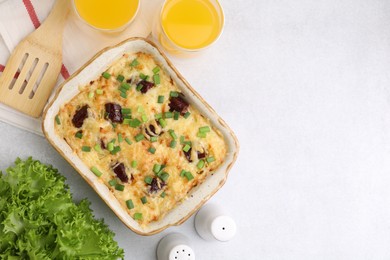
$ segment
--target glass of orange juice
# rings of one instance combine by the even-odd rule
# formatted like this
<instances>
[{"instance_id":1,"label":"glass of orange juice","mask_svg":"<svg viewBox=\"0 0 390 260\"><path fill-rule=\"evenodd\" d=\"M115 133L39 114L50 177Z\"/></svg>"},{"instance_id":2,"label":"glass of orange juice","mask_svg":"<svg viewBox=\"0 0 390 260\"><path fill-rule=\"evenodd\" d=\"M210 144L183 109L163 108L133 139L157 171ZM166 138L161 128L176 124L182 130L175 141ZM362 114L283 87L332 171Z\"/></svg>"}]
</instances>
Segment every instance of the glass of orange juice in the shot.
<instances>
[{"instance_id":1,"label":"glass of orange juice","mask_svg":"<svg viewBox=\"0 0 390 260\"><path fill-rule=\"evenodd\" d=\"M115 32L120 31L127 27L134 19L139 9L140 4L140 0L109 0L111 1L103 0L73 0L73 7L74 11L79 18L87 24L92 27L99 30L109 32Z\"/></svg>"},{"instance_id":2,"label":"glass of orange juice","mask_svg":"<svg viewBox=\"0 0 390 260\"><path fill-rule=\"evenodd\" d=\"M208 47L218 39L222 32L224 24L224 14L221 6L218 0L166 0L163 4L159 15L156 19L153 28L153 36L168 52L182 56L187 56L200 51Z\"/></svg>"}]
</instances>

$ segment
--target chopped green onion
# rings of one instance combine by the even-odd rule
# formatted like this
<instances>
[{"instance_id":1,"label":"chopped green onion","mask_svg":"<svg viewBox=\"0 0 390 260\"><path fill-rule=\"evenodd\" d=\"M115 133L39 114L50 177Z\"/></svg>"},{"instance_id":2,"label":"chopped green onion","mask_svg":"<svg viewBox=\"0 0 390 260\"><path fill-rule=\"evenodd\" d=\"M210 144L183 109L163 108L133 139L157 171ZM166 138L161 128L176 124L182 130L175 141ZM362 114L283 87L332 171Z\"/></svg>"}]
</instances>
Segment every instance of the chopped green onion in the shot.
<instances>
[{"instance_id":1,"label":"chopped green onion","mask_svg":"<svg viewBox=\"0 0 390 260\"><path fill-rule=\"evenodd\" d=\"M174 130L170 129L169 132L171 137L175 140L177 139L177 135L175 134Z\"/></svg>"},{"instance_id":2,"label":"chopped green onion","mask_svg":"<svg viewBox=\"0 0 390 260\"><path fill-rule=\"evenodd\" d=\"M117 153L120 151L121 151L121 150L120 146L115 146L113 150L112 149L111 154L115 155Z\"/></svg>"},{"instance_id":3,"label":"chopped green onion","mask_svg":"<svg viewBox=\"0 0 390 260\"><path fill-rule=\"evenodd\" d=\"M117 183L118 182L114 179L113 179L108 182L110 186L115 186Z\"/></svg>"},{"instance_id":4,"label":"chopped green onion","mask_svg":"<svg viewBox=\"0 0 390 260\"><path fill-rule=\"evenodd\" d=\"M113 123L111 124L114 129L117 127L117 123Z\"/></svg>"},{"instance_id":5,"label":"chopped green onion","mask_svg":"<svg viewBox=\"0 0 390 260\"><path fill-rule=\"evenodd\" d=\"M143 134L139 134L135 136L136 143L137 142L138 142L144 139L145 138Z\"/></svg>"},{"instance_id":6,"label":"chopped green onion","mask_svg":"<svg viewBox=\"0 0 390 260\"><path fill-rule=\"evenodd\" d=\"M162 118L161 118L158 120L162 128L163 126L163 128L167 125L166 121Z\"/></svg>"},{"instance_id":7,"label":"chopped green onion","mask_svg":"<svg viewBox=\"0 0 390 260\"><path fill-rule=\"evenodd\" d=\"M124 78L124 76L120 74L119 74L116 79L121 82L123 82Z\"/></svg>"},{"instance_id":8,"label":"chopped green onion","mask_svg":"<svg viewBox=\"0 0 390 260\"><path fill-rule=\"evenodd\" d=\"M130 64L131 67L135 67L135 66L139 65L139 63L137 59L134 59Z\"/></svg>"},{"instance_id":9,"label":"chopped green onion","mask_svg":"<svg viewBox=\"0 0 390 260\"><path fill-rule=\"evenodd\" d=\"M192 172L187 171L185 172L185 176L187 179L189 181L195 178L193 176L191 173Z\"/></svg>"},{"instance_id":10,"label":"chopped green onion","mask_svg":"<svg viewBox=\"0 0 390 260\"><path fill-rule=\"evenodd\" d=\"M134 207L133 201L130 199L126 201L126 205L128 209L133 209Z\"/></svg>"},{"instance_id":11,"label":"chopped green onion","mask_svg":"<svg viewBox=\"0 0 390 260\"><path fill-rule=\"evenodd\" d=\"M157 136L151 136L150 138L150 142L157 142L158 138Z\"/></svg>"},{"instance_id":12,"label":"chopped green onion","mask_svg":"<svg viewBox=\"0 0 390 260\"><path fill-rule=\"evenodd\" d=\"M160 78L159 74L155 74L154 76L153 74L153 81L156 85L159 84L160 84Z\"/></svg>"},{"instance_id":13,"label":"chopped green onion","mask_svg":"<svg viewBox=\"0 0 390 260\"><path fill-rule=\"evenodd\" d=\"M144 114L143 113L141 117L143 122L147 122L148 121L148 117Z\"/></svg>"},{"instance_id":14,"label":"chopped green onion","mask_svg":"<svg viewBox=\"0 0 390 260\"><path fill-rule=\"evenodd\" d=\"M80 131L76 132L75 137L81 139L82 139L83 134L81 133L83 132Z\"/></svg>"},{"instance_id":15,"label":"chopped green onion","mask_svg":"<svg viewBox=\"0 0 390 260\"><path fill-rule=\"evenodd\" d=\"M200 133L206 133L211 131L210 127L208 126L202 126L204 127L200 127L199 130Z\"/></svg>"},{"instance_id":16,"label":"chopped green onion","mask_svg":"<svg viewBox=\"0 0 390 260\"><path fill-rule=\"evenodd\" d=\"M95 150L100 153L101 151L102 153L102 150L100 144L96 144L94 147L94 151Z\"/></svg>"},{"instance_id":17,"label":"chopped green onion","mask_svg":"<svg viewBox=\"0 0 390 260\"><path fill-rule=\"evenodd\" d=\"M127 142L130 146L132 144L131 140L127 137L125 138L126 144Z\"/></svg>"},{"instance_id":18,"label":"chopped green onion","mask_svg":"<svg viewBox=\"0 0 390 260\"><path fill-rule=\"evenodd\" d=\"M109 144L108 142L107 148L109 152L110 150L110 152L114 150L114 143L110 142Z\"/></svg>"},{"instance_id":19,"label":"chopped green onion","mask_svg":"<svg viewBox=\"0 0 390 260\"><path fill-rule=\"evenodd\" d=\"M142 106L138 106L137 108L137 112L141 113L144 112L144 108Z\"/></svg>"},{"instance_id":20,"label":"chopped green onion","mask_svg":"<svg viewBox=\"0 0 390 260\"><path fill-rule=\"evenodd\" d=\"M172 140L170 143L170 147L173 148L175 148L177 143L175 140Z\"/></svg>"},{"instance_id":21,"label":"chopped green onion","mask_svg":"<svg viewBox=\"0 0 390 260\"><path fill-rule=\"evenodd\" d=\"M157 113L159 114L155 114L155 119L158 120L162 118L162 113Z\"/></svg>"},{"instance_id":22,"label":"chopped green onion","mask_svg":"<svg viewBox=\"0 0 390 260\"><path fill-rule=\"evenodd\" d=\"M107 72L103 72L102 75L104 78L109 79L111 76L111 74Z\"/></svg>"},{"instance_id":23,"label":"chopped green onion","mask_svg":"<svg viewBox=\"0 0 390 260\"><path fill-rule=\"evenodd\" d=\"M113 138L110 142L114 144L115 144L116 140L116 138Z\"/></svg>"},{"instance_id":24,"label":"chopped green onion","mask_svg":"<svg viewBox=\"0 0 390 260\"><path fill-rule=\"evenodd\" d=\"M160 70L161 69L157 66L152 70L154 74L157 74Z\"/></svg>"},{"instance_id":25,"label":"chopped green onion","mask_svg":"<svg viewBox=\"0 0 390 260\"><path fill-rule=\"evenodd\" d=\"M180 115L180 113L176 111L174 113L174 120L178 120Z\"/></svg>"},{"instance_id":26,"label":"chopped green onion","mask_svg":"<svg viewBox=\"0 0 390 260\"><path fill-rule=\"evenodd\" d=\"M119 87L119 91L126 94L127 93L127 89L121 86Z\"/></svg>"},{"instance_id":27,"label":"chopped green onion","mask_svg":"<svg viewBox=\"0 0 390 260\"><path fill-rule=\"evenodd\" d=\"M206 161L209 163L210 163L216 160L215 159L214 157L209 157L205 159L207 160Z\"/></svg>"},{"instance_id":28,"label":"chopped green onion","mask_svg":"<svg viewBox=\"0 0 390 260\"><path fill-rule=\"evenodd\" d=\"M135 213L133 217L135 221L136 220L141 220L142 218L142 213Z\"/></svg>"},{"instance_id":29,"label":"chopped green onion","mask_svg":"<svg viewBox=\"0 0 390 260\"><path fill-rule=\"evenodd\" d=\"M158 174L162 168L163 167L159 164L154 164L153 168L153 172L156 174Z\"/></svg>"},{"instance_id":30,"label":"chopped green onion","mask_svg":"<svg viewBox=\"0 0 390 260\"><path fill-rule=\"evenodd\" d=\"M144 204L148 203L147 202L147 198L145 196L141 198L141 202Z\"/></svg>"},{"instance_id":31,"label":"chopped green onion","mask_svg":"<svg viewBox=\"0 0 390 260\"><path fill-rule=\"evenodd\" d=\"M146 176L144 180L146 182L144 183L151 184L153 180L154 179L150 176Z\"/></svg>"},{"instance_id":32,"label":"chopped green onion","mask_svg":"<svg viewBox=\"0 0 390 260\"><path fill-rule=\"evenodd\" d=\"M123 117L125 119L131 119L132 118L131 114L124 114ZM128 121L127 124L129 123Z\"/></svg>"},{"instance_id":33,"label":"chopped green onion","mask_svg":"<svg viewBox=\"0 0 390 260\"><path fill-rule=\"evenodd\" d=\"M103 174L97 167L93 166L90 170L98 177L99 177Z\"/></svg>"},{"instance_id":34,"label":"chopped green onion","mask_svg":"<svg viewBox=\"0 0 390 260\"><path fill-rule=\"evenodd\" d=\"M94 92L90 91L92 92L89 92L88 97L90 99L92 99L94 96Z\"/></svg>"},{"instance_id":35,"label":"chopped green onion","mask_svg":"<svg viewBox=\"0 0 390 260\"><path fill-rule=\"evenodd\" d=\"M191 148L191 146L187 144L185 144L184 148L183 146L183 151L186 152L188 152Z\"/></svg>"},{"instance_id":36,"label":"chopped green onion","mask_svg":"<svg viewBox=\"0 0 390 260\"><path fill-rule=\"evenodd\" d=\"M142 73L140 73L139 76L141 79L146 80L147 80L147 79L149 76Z\"/></svg>"},{"instance_id":37,"label":"chopped green onion","mask_svg":"<svg viewBox=\"0 0 390 260\"><path fill-rule=\"evenodd\" d=\"M169 176L170 175L166 172L162 172L162 173L158 175L159 178L165 182L168 180Z\"/></svg>"},{"instance_id":38,"label":"chopped green onion","mask_svg":"<svg viewBox=\"0 0 390 260\"><path fill-rule=\"evenodd\" d=\"M119 133L118 136L118 141L120 144L123 140L123 137L121 133Z\"/></svg>"},{"instance_id":39,"label":"chopped green onion","mask_svg":"<svg viewBox=\"0 0 390 260\"><path fill-rule=\"evenodd\" d=\"M186 120L191 114L190 112L186 112L183 116Z\"/></svg>"},{"instance_id":40,"label":"chopped green onion","mask_svg":"<svg viewBox=\"0 0 390 260\"><path fill-rule=\"evenodd\" d=\"M151 154L155 154L156 150L156 148L152 147L151 146L148 150Z\"/></svg>"},{"instance_id":41,"label":"chopped green onion","mask_svg":"<svg viewBox=\"0 0 390 260\"><path fill-rule=\"evenodd\" d=\"M186 172L187 171L183 170L180 172L180 176L183 177L185 176Z\"/></svg>"},{"instance_id":42,"label":"chopped green onion","mask_svg":"<svg viewBox=\"0 0 390 260\"><path fill-rule=\"evenodd\" d=\"M165 118L172 118L173 117L173 113L171 112L165 112L164 115Z\"/></svg>"},{"instance_id":43,"label":"chopped green onion","mask_svg":"<svg viewBox=\"0 0 390 260\"><path fill-rule=\"evenodd\" d=\"M127 98L127 94L123 92L121 92L120 95L122 98Z\"/></svg>"},{"instance_id":44,"label":"chopped green onion","mask_svg":"<svg viewBox=\"0 0 390 260\"><path fill-rule=\"evenodd\" d=\"M121 184L116 184L115 187L115 189L119 191L123 191L125 186Z\"/></svg>"},{"instance_id":45,"label":"chopped green onion","mask_svg":"<svg viewBox=\"0 0 390 260\"><path fill-rule=\"evenodd\" d=\"M191 141L185 141L182 143L190 146L192 146L192 145Z\"/></svg>"},{"instance_id":46,"label":"chopped green onion","mask_svg":"<svg viewBox=\"0 0 390 260\"><path fill-rule=\"evenodd\" d=\"M122 114L131 114L131 109L129 108L122 108L121 110Z\"/></svg>"},{"instance_id":47,"label":"chopped green onion","mask_svg":"<svg viewBox=\"0 0 390 260\"><path fill-rule=\"evenodd\" d=\"M165 198L166 194L165 191L163 191L160 196L161 198Z\"/></svg>"},{"instance_id":48,"label":"chopped green onion","mask_svg":"<svg viewBox=\"0 0 390 260\"><path fill-rule=\"evenodd\" d=\"M198 132L197 135L197 137L204 138L206 137L206 133L204 133Z\"/></svg>"},{"instance_id":49,"label":"chopped green onion","mask_svg":"<svg viewBox=\"0 0 390 260\"><path fill-rule=\"evenodd\" d=\"M81 150L85 152L90 152L91 151L91 147L87 146L83 146L82 145Z\"/></svg>"},{"instance_id":50,"label":"chopped green onion","mask_svg":"<svg viewBox=\"0 0 390 260\"><path fill-rule=\"evenodd\" d=\"M55 120L57 124L57 125L61 125L61 122L59 117L58 114L55 118Z\"/></svg>"},{"instance_id":51,"label":"chopped green onion","mask_svg":"<svg viewBox=\"0 0 390 260\"><path fill-rule=\"evenodd\" d=\"M185 141L185 137L184 136L180 136L180 142L182 145Z\"/></svg>"},{"instance_id":52,"label":"chopped green onion","mask_svg":"<svg viewBox=\"0 0 390 260\"><path fill-rule=\"evenodd\" d=\"M205 163L205 161L203 160L199 160L198 164L197 162L197 167L198 169L202 169L204 167Z\"/></svg>"},{"instance_id":53,"label":"chopped green onion","mask_svg":"<svg viewBox=\"0 0 390 260\"><path fill-rule=\"evenodd\" d=\"M136 168L138 163L136 162L138 161L133 160L131 163L131 167L134 168Z\"/></svg>"},{"instance_id":54,"label":"chopped green onion","mask_svg":"<svg viewBox=\"0 0 390 260\"><path fill-rule=\"evenodd\" d=\"M131 117L129 118L124 118L123 123L124 124L130 124L132 120L131 121Z\"/></svg>"},{"instance_id":55,"label":"chopped green onion","mask_svg":"<svg viewBox=\"0 0 390 260\"><path fill-rule=\"evenodd\" d=\"M135 118L136 119L131 120L129 124L131 126L129 127L135 128L139 127L141 125L141 121L139 119Z\"/></svg>"},{"instance_id":56,"label":"chopped green onion","mask_svg":"<svg viewBox=\"0 0 390 260\"><path fill-rule=\"evenodd\" d=\"M136 87L136 90L139 91L143 88L143 85L142 84L138 84Z\"/></svg>"},{"instance_id":57,"label":"chopped green onion","mask_svg":"<svg viewBox=\"0 0 390 260\"><path fill-rule=\"evenodd\" d=\"M158 103L162 104L164 101L164 96L160 96L162 95L158 96L158 98L157 103Z\"/></svg>"},{"instance_id":58,"label":"chopped green onion","mask_svg":"<svg viewBox=\"0 0 390 260\"><path fill-rule=\"evenodd\" d=\"M170 93L170 97L178 97L179 95L179 93L175 91L171 91Z\"/></svg>"},{"instance_id":59,"label":"chopped green onion","mask_svg":"<svg viewBox=\"0 0 390 260\"><path fill-rule=\"evenodd\" d=\"M121 84L121 88L126 89L124 90L129 90L131 88L130 84L124 82L124 83Z\"/></svg>"},{"instance_id":60,"label":"chopped green onion","mask_svg":"<svg viewBox=\"0 0 390 260\"><path fill-rule=\"evenodd\" d=\"M103 90L101 89L96 89L96 94L98 95L102 95L103 94Z\"/></svg>"}]
</instances>

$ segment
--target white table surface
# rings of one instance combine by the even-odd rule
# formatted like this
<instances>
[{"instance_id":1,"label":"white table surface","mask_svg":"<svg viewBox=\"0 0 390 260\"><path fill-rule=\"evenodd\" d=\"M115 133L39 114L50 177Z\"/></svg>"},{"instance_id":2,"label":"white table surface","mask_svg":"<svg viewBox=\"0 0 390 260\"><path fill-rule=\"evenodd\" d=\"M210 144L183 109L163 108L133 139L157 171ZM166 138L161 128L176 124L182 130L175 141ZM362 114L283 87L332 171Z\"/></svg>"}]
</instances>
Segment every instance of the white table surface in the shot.
<instances>
[{"instance_id":1,"label":"white table surface","mask_svg":"<svg viewBox=\"0 0 390 260\"><path fill-rule=\"evenodd\" d=\"M239 158L230 173L227 183L210 201L226 207L238 224L238 233L234 239L225 243L207 242L198 237L193 227L193 217L181 226L171 228L155 236L143 237L133 233L125 227L79 175L43 138L0 122L0 168L4 169L12 164L16 157L33 157L58 168L66 177L76 200L86 197L90 199L96 216L106 220L126 254L126 259L155 259L155 251L158 241L169 232L181 232L189 237L198 259L390 259L390 60L390 2L386 0L238 0L234 1L222 0L226 16L225 32L219 42L203 55L195 59L174 61L178 69L227 122L237 134L241 147Z\"/></svg>"}]
</instances>

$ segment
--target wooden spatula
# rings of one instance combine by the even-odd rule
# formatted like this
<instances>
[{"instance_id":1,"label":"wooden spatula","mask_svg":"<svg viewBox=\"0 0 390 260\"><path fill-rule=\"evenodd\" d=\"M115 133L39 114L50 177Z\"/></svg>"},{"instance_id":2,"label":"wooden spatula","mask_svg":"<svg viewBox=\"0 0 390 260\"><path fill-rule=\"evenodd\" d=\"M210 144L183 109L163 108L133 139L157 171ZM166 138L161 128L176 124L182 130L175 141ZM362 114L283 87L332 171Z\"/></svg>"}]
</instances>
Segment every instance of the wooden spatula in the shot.
<instances>
[{"instance_id":1,"label":"wooden spatula","mask_svg":"<svg viewBox=\"0 0 390 260\"><path fill-rule=\"evenodd\" d=\"M51 12L42 25L35 31L22 40L14 50L7 62L5 69L0 77L0 101L24 113L35 117L39 117L55 84L61 69L62 63L62 50L63 30L69 10L69 0L57 0Z\"/></svg>"}]
</instances>

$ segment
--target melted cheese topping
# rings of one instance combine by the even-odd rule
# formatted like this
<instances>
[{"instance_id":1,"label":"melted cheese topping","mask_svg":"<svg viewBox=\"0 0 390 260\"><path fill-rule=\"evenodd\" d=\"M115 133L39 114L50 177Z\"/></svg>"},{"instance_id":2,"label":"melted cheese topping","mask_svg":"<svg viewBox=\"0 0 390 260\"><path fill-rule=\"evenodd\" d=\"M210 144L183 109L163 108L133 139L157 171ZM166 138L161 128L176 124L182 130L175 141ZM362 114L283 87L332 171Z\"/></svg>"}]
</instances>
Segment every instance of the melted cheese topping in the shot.
<instances>
[{"instance_id":1,"label":"melted cheese topping","mask_svg":"<svg viewBox=\"0 0 390 260\"><path fill-rule=\"evenodd\" d=\"M164 70L154 60L150 55L142 53L127 53L108 68L105 77L101 77L80 88L80 93L69 102L62 106L57 116L56 131L89 168L96 167L102 174L98 179L108 186L125 210L143 226L160 219L168 212L186 198L191 189L201 183L219 167L225 158L227 150L224 139L218 130L211 125L209 120L203 116L190 104L188 108L190 115L186 118L181 114L178 118L170 117L169 111L170 93L181 92L176 84ZM108 103L115 103L124 108L131 108L131 114L123 115L128 118L122 123L112 123L108 117L104 106ZM86 105L88 106L88 115L80 128L74 127L72 120L77 110ZM136 89L137 85L145 75L149 78L145 79L150 82L156 81L155 86L144 93ZM123 163L129 182L122 182L113 169L117 163ZM125 82L129 82L130 90L119 90L122 83L118 79L118 75L122 75ZM128 122L136 119L140 120L140 125L131 126ZM169 118L162 118L166 125L155 120L165 114ZM155 138L150 138L151 130L150 124L157 134ZM200 128L208 126L210 130L200 134ZM164 96L164 102L158 102L159 96ZM153 190L150 181L154 179L155 185ZM161 164L163 169L155 172ZM144 139L137 142L136 136ZM153 76L157 74L161 83ZM190 148L186 156L185 151Z\"/></svg>"}]
</instances>

